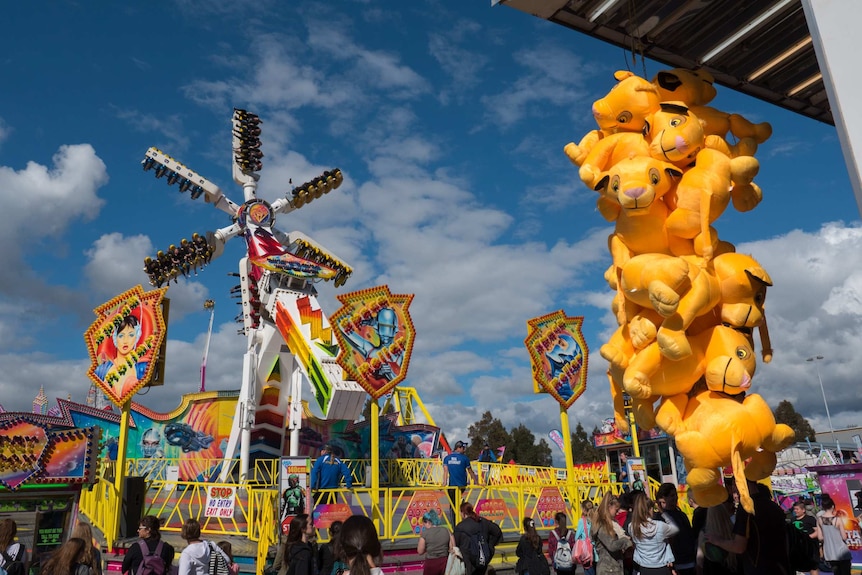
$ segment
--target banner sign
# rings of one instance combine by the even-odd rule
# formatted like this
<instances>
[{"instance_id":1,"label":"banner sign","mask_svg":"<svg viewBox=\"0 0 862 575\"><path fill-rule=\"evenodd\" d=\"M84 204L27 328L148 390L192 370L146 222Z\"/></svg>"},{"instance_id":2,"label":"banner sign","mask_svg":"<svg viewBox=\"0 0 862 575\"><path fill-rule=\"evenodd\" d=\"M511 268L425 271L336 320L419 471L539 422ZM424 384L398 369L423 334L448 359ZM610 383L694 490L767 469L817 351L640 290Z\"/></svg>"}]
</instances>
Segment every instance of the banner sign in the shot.
<instances>
[{"instance_id":1,"label":"banner sign","mask_svg":"<svg viewBox=\"0 0 862 575\"><path fill-rule=\"evenodd\" d=\"M15 490L25 483L49 484L54 483L94 483L100 431L97 427L59 431L53 431L23 418L0 423L0 484L11 490Z\"/></svg>"},{"instance_id":2,"label":"banner sign","mask_svg":"<svg viewBox=\"0 0 862 575\"><path fill-rule=\"evenodd\" d=\"M138 285L112 299L94 310L98 317L84 335L91 361L88 376L116 406L121 407L151 379L156 365L154 360L165 336L165 326L161 303L168 288L164 287L144 293L142 286Z\"/></svg>"},{"instance_id":3,"label":"banner sign","mask_svg":"<svg viewBox=\"0 0 862 575\"><path fill-rule=\"evenodd\" d=\"M336 296L343 306L330 317L330 324L336 327L335 331L341 350L337 360L344 370L375 400L389 392L405 378L415 337L415 331L408 309L414 294L396 295L390 293L387 285Z\"/></svg>"},{"instance_id":4,"label":"banner sign","mask_svg":"<svg viewBox=\"0 0 862 575\"><path fill-rule=\"evenodd\" d=\"M588 350L581 329L584 317L568 317L560 310L528 321L528 334L525 340L525 345L530 355L534 381L538 385L538 389L549 393L567 410L578 397L582 395L586 388L588 360Z\"/></svg>"},{"instance_id":5,"label":"banner sign","mask_svg":"<svg viewBox=\"0 0 862 575\"><path fill-rule=\"evenodd\" d=\"M280 460L280 522L282 533L287 535L290 523L296 515L309 512L308 502L310 495L309 491L310 481L310 458L298 457L285 457Z\"/></svg>"},{"instance_id":6,"label":"banner sign","mask_svg":"<svg viewBox=\"0 0 862 575\"><path fill-rule=\"evenodd\" d=\"M549 432L549 438L554 444L558 446L562 453L565 454L564 439L560 431L555 429Z\"/></svg>"},{"instance_id":7,"label":"banner sign","mask_svg":"<svg viewBox=\"0 0 862 575\"><path fill-rule=\"evenodd\" d=\"M204 517L226 518L233 518L236 500L236 487L232 486L221 485L207 487L207 496Z\"/></svg>"}]
</instances>

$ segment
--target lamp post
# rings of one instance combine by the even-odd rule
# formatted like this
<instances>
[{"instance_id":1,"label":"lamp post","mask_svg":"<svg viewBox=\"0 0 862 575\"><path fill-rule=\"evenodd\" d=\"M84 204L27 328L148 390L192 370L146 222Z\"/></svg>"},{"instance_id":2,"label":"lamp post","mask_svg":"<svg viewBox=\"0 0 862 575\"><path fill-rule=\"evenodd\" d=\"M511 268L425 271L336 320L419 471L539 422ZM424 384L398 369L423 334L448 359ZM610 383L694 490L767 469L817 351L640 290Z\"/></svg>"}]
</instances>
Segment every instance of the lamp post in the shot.
<instances>
[{"instance_id":1,"label":"lamp post","mask_svg":"<svg viewBox=\"0 0 862 575\"><path fill-rule=\"evenodd\" d=\"M837 445L837 441L833 426L823 383L819 368L816 362L824 359L824 356L819 355L817 356L807 358L806 361L814 363L817 374L826 412L830 430L833 442Z\"/></svg>"}]
</instances>

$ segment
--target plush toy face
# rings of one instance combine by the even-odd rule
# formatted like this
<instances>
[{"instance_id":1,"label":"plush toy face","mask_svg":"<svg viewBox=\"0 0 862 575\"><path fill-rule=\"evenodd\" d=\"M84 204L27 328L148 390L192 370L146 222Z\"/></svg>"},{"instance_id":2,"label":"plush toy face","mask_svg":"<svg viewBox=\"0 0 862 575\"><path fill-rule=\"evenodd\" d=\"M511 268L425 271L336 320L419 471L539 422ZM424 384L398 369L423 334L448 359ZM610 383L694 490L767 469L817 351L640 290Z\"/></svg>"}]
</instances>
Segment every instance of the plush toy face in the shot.
<instances>
[{"instance_id":1,"label":"plush toy face","mask_svg":"<svg viewBox=\"0 0 862 575\"><path fill-rule=\"evenodd\" d=\"M758 262L748 255L735 253L727 253L717 256L714 261L715 272L719 282L721 294L721 317L723 322L736 327L756 327L764 321L764 306L767 287L772 285L771 278Z\"/></svg>"},{"instance_id":2,"label":"plush toy face","mask_svg":"<svg viewBox=\"0 0 862 575\"><path fill-rule=\"evenodd\" d=\"M751 340L746 334L725 326L717 326L713 331L706 354L707 368L705 373L707 386L711 391L723 392L732 395L736 395L749 389L751 385L751 380L756 370L756 360Z\"/></svg>"},{"instance_id":3,"label":"plush toy face","mask_svg":"<svg viewBox=\"0 0 862 575\"><path fill-rule=\"evenodd\" d=\"M654 84L627 71L619 71L615 73L615 78L619 81L606 96L593 103L592 111L599 128L607 133L626 132L640 132L644 129L645 118L656 110L660 101L658 90Z\"/></svg>"},{"instance_id":4,"label":"plush toy face","mask_svg":"<svg viewBox=\"0 0 862 575\"><path fill-rule=\"evenodd\" d=\"M683 101L689 106L698 105L705 105L714 99L716 95L716 90L714 86L714 78L708 72L701 70L674 69L659 72L652 81L657 88L662 101L672 100Z\"/></svg>"},{"instance_id":5,"label":"plush toy face","mask_svg":"<svg viewBox=\"0 0 862 575\"><path fill-rule=\"evenodd\" d=\"M649 120L650 153L653 157L661 159L681 167L689 166L694 161L697 154L703 147L705 135L700 121L682 102L662 102L659 110Z\"/></svg>"},{"instance_id":6,"label":"plush toy face","mask_svg":"<svg viewBox=\"0 0 862 575\"><path fill-rule=\"evenodd\" d=\"M632 215L637 215L646 212L656 199L660 198L673 189L678 179L682 176L681 172L672 165L644 156L636 156L619 161L613 165L606 176L599 185L605 187L609 196L617 199L622 208Z\"/></svg>"}]
</instances>

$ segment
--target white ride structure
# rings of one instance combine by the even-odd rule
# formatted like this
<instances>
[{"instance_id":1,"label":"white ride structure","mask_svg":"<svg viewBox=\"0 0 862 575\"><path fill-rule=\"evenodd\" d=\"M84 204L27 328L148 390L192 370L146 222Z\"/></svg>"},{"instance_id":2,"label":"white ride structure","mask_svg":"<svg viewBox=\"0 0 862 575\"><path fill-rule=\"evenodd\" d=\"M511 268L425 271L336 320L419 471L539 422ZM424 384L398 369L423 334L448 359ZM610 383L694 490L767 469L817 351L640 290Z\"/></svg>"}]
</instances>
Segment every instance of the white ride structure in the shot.
<instances>
[{"instance_id":1,"label":"white ride structure","mask_svg":"<svg viewBox=\"0 0 862 575\"><path fill-rule=\"evenodd\" d=\"M206 250L194 249L195 244L203 244L203 237L195 235L191 244L185 242L144 261L152 285L160 285L223 254L226 241L242 234L247 244L246 256L239 260L239 285L232 291L241 293L243 333L246 337L241 389L232 430L224 455L226 462L240 455L239 482L247 481L252 460L259 458L278 458L284 454L285 429L290 429L289 455L298 455L302 411L301 392L303 379L308 382L325 418L355 420L361 413L367 392L355 381L345 380L342 368L336 362L340 347L318 302L315 282L333 280L336 286L342 286L352 271L348 264L300 232L283 233L273 226L277 214L288 214L341 185L341 170L331 170L296 188L271 204L256 196L261 161L259 117L235 108L233 119L233 180L243 188L244 201L240 206L226 197L219 187L154 147L147 151L143 164L144 170L155 169L156 178L166 177L169 185L178 184L180 192L189 191L193 200L200 197L231 216L234 224L206 234ZM226 480L232 466L225 463L220 480Z\"/></svg>"}]
</instances>

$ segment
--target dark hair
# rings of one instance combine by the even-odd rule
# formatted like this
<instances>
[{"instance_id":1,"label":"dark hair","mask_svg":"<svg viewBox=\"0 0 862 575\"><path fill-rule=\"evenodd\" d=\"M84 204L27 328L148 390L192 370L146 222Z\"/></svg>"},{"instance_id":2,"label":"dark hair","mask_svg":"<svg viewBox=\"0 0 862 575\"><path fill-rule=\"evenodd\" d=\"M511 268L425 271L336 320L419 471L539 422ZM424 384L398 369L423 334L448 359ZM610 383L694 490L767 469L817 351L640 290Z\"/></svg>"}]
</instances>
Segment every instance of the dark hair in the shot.
<instances>
[{"instance_id":1,"label":"dark hair","mask_svg":"<svg viewBox=\"0 0 862 575\"><path fill-rule=\"evenodd\" d=\"M832 498L828 493L823 493L821 497L821 509L826 510L833 509L835 506L834 500Z\"/></svg>"},{"instance_id":2,"label":"dark hair","mask_svg":"<svg viewBox=\"0 0 862 575\"><path fill-rule=\"evenodd\" d=\"M42 574L59 575L73 575L75 572L75 568L81 557L85 546L84 540L74 537L69 539L64 543L54 552L43 566L41 572Z\"/></svg>"},{"instance_id":3,"label":"dark hair","mask_svg":"<svg viewBox=\"0 0 862 575\"><path fill-rule=\"evenodd\" d=\"M678 492L676 486L672 483L667 482L661 484L656 493L656 499L666 498L671 495L676 494L678 497Z\"/></svg>"},{"instance_id":4,"label":"dark hair","mask_svg":"<svg viewBox=\"0 0 862 575\"><path fill-rule=\"evenodd\" d=\"M12 518L4 518L0 523L0 548L5 549L13 543L17 530L17 524Z\"/></svg>"},{"instance_id":5,"label":"dark hair","mask_svg":"<svg viewBox=\"0 0 862 575\"><path fill-rule=\"evenodd\" d=\"M217 545L227 556L230 562L233 563L234 559L232 552L232 544L227 541L218 541Z\"/></svg>"},{"instance_id":6,"label":"dark hair","mask_svg":"<svg viewBox=\"0 0 862 575\"><path fill-rule=\"evenodd\" d=\"M149 515L141 518L139 524L148 529L149 533L148 539L152 539L159 540L161 537L160 533L160 529L161 523L159 518L155 516Z\"/></svg>"},{"instance_id":7,"label":"dark hair","mask_svg":"<svg viewBox=\"0 0 862 575\"><path fill-rule=\"evenodd\" d=\"M382 549L374 523L367 517L360 515L354 515L345 520L342 527L339 540L340 544L340 559L348 565L351 575L370 575L370 568L366 558L371 557L377 564L382 558Z\"/></svg>"},{"instance_id":8,"label":"dark hair","mask_svg":"<svg viewBox=\"0 0 862 575\"><path fill-rule=\"evenodd\" d=\"M302 542L302 538L311 520L307 513L302 513L293 517L290 523L287 538L284 544L283 565L289 566L290 560L290 552L293 546Z\"/></svg>"},{"instance_id":9,"label":"dark hair","mask_svg":"<svg viewBox=\"0 0 862 575\"><path fill-rule=\"evenodd\" d=\"M478 520L478 516L477 516L471 503L465 501L460 504L460 512L463 516L472 518L473 519Z\"/></svg>"},{"instance_id":10,"label":"dark hair","mask_svg":"<svg viewBox=\"0 0 862 575\"><path fill-rule=\"evenodd\" d=\"M559 530L567 530L567 516L565 512L560 511L554 515L554 519L557 524L556 528L559 534ZM564 532L560 535L565 535L565 531Z\"/></svg>"},{"instance_id":11,"label":"dark hair","mask_svg":"<svg viewBox=\"0 0 862 575\"><path fill-rule=\"evenodd\" d=\"M522 521L524 533L533 548L537 549L541 548L542 540L535 528L534 521L531 517L525 517Z\"/></svg>"},{"instance_id":12,"label":"dark hair","mask_svg":"<svg viewBox=\"0 0 862 575\"><path fill-rule=\"evenodd\" d=\"M187 541L199 540L201 536L201 526L197 519L191 518L186 520L181 530L181 538Z\"/></svg>"}]
</instances>

